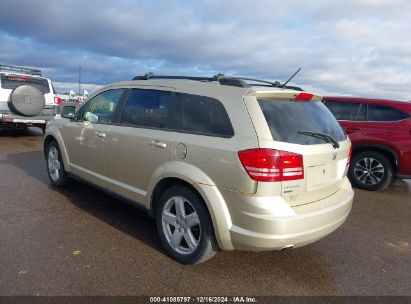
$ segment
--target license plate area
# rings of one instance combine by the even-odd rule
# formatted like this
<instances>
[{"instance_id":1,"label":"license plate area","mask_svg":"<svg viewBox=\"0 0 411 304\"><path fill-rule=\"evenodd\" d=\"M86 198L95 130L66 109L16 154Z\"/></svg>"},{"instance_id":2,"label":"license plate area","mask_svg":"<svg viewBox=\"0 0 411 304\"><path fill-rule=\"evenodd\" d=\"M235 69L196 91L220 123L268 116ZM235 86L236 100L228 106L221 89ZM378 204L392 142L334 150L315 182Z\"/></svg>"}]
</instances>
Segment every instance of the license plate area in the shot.
<instances>
[{"instance_id":1,"label":"license plate area","mask_svg":"<svg viewBox=\"0 0 411 304\"><path fill-rule=\"evenodd\" d=\"M307 185L308 191L323 187L333 183L337 182L337 168L335 164L331 165L327 164L322 165L309 167L308 166L306 175L307 177Z\"/></svg>"}]
</instances>

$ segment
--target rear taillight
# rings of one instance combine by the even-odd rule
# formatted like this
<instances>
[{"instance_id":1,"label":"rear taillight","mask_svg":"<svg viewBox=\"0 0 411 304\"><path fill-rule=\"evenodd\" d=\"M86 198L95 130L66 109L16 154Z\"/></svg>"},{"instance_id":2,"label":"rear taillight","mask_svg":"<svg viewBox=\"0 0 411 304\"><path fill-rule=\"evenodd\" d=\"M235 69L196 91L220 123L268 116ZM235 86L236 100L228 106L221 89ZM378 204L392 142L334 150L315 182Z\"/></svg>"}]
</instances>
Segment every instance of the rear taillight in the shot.
<instances>
[{"instance_id":1,"label":"rear taillight","mask_svg":"<svg viewBox=\"0 0 411 304\"><path fill-rule=\"evenodd\" d=\"M290 152L268 149L250 149L238 152L239 159L247 172L252 179L258 181L263 181L272 182L293 180L304 179L303 159L302 155Z\"/></svg>"},{"instance_id":2,"label":"rear taillight","mask_svg":"<svg viewBox=\"0 0 411 304\"><path fill-rule=\"evenodd\" d=\"M294 101L310 101L314 96L314 94L302 92L303 93L300 93L294 97Z\"/></svg>"},{"instance_id":3,"label":"rear taillight","mask_svg":"<svg viewBox=\"0 0 411 304\"><path fill-rule=\"evenodd\" d=\"M352 145L351 143L348 156L346 166L347 168L350 164L352 153Z\"/></svg>"},{"instance_id":4,"label":"rear taillight","mask_svg":"<svg viewBox=\"0 0 411 304\"><path fill-rule=\"evenodd\" d=\"M62 99L59 97L55 96L54 99L54 103L57 104L61 104L62 103Z\"/></svg>"}]
</instances>

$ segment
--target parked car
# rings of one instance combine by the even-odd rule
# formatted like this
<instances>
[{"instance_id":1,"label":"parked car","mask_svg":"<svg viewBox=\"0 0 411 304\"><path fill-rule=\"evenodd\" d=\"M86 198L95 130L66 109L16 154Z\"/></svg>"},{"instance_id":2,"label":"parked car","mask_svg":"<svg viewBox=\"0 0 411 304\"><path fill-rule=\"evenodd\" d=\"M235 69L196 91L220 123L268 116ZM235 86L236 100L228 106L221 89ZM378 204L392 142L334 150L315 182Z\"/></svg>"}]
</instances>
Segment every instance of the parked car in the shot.
<instances>
[{"instance_id":1,"label":"parked car","mask_svg":"<svg viewBox=\"0 0 411 304\"><path fill-rule=\"evenodd\" d=\"M44 129L47 121L53 119L55 112L55 106L62 100L56 96L52 82L48 79L41 76L41 71L36 69L12 66L4 65L0 65L0 129L8 129L12 128L25 129L29 126L35 126Z\"/></svg>"},{"instance_id":2,"label":"parked car","mask_svg":"<svg viewBox=\"0 0 411 304\"><path fill-rule=\"evenodd\" d=\"M132 80L109 85L92 94L86 103L74 115L74 107L64 109L61 119L48 123L44 143L44 150L49 178L52 184L58 187L67 185L70 176L85 181L143 208L156 220L159 237L166 251L176 260L185 264L197 263L212 257L217 250L282 250L309 244L329 234L342 224L350 212L353 196L351 185L346 177L351 143L333 116L320 101L321 97L315 94L294 90L278 83L253 81L219 75L211 77L155 76L149 74Z\"/></svg>"},{"instance_id":3,"label":"parked car","mask_svg":"<svg viewBox=\"0 0 411 304\"><path fill-rule=\"evenodd\" d=\"M384 189L391 184L395 177L411 178L411 102L407 102L388 100L345 97L324 97L324 103L334 115L349 136L353 144L353 151L351 164L348 175L353 185L359 188L372 191Z\"/></svg>"}]
</instances>

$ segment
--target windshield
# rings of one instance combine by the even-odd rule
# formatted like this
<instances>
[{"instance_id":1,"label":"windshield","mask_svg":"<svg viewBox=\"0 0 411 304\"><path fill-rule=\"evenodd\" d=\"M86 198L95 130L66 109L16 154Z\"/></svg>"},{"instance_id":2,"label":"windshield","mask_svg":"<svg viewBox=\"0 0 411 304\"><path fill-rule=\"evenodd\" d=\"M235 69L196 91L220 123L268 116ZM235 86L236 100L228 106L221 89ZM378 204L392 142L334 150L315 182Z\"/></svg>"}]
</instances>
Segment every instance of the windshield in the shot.
<instances>
[{"instance_id":1,"label":"windshield","mask_svg":"<svg viewBox=\"0 0 411 304\"><path fill-rule=\"evenodd\" d=\"M332 137L335 141L339 142L346 139L346 135L330 111L320 102L303 102L281 101L270 99L259 99L258 101L271 132L273 140L297 144L307 145L318 144L324 144L324 140L320 138L305 135L300 132L313 132L325 134Z\"/></svg>"},{"instance_id":2,"label":"windshield","mask_svg":"<svg viewBox=\"0 0 411 304\"><path fill-rule=\"evenodd\" d=\"M36 87L44 94L45 94L50 92L49 85L47 79L22 75L1 75L1 88L6 89L13 89L20 85L27 84L32 85Z\"/></svg>"}]
</instances>

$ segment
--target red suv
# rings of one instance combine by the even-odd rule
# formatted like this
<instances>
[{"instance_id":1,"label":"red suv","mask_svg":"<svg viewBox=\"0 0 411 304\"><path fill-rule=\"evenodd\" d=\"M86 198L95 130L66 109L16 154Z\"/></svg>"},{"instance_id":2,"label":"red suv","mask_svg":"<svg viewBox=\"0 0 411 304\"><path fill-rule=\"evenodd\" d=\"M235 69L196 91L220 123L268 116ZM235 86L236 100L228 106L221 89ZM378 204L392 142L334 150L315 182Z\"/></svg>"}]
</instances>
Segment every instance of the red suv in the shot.
<instances>
[{"instance_id":1,"label":"red suv","mask_svg":"<svg viewBox=\"0 0 411 304\"><path fill-rule=\"evenodd\" d=\"M324 97L323 102L334 115L350 138L353 145L352 157L348 175L353 185L366 190L380 190L385 188L392 182L395 177L411 178L411 102L345 97Z\"/></svg>"}]
</instances>

